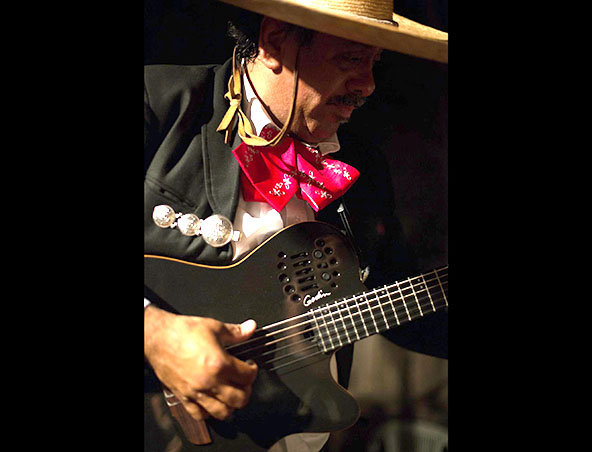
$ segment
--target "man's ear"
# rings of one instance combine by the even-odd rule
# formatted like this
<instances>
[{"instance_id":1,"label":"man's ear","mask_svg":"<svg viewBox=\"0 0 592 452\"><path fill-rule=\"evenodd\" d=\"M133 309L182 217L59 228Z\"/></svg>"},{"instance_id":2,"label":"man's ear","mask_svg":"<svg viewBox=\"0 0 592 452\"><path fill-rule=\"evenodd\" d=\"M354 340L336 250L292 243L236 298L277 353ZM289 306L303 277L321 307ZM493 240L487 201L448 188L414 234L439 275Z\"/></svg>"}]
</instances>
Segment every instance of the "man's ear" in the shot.
<instances>
[{"instance_id":1,"label":"man's ear","mask_svg":"<svg viewBox=\"0 0 592 452\"><path fill-rule=\"evenodd\" d=\"M258 46L259 51L257 60L262 62L267 68L277 73L281 72L283 64L283 52L289 28L286 23L269 17L265 16L261 22Z\"/></svg>"}]
</instances>

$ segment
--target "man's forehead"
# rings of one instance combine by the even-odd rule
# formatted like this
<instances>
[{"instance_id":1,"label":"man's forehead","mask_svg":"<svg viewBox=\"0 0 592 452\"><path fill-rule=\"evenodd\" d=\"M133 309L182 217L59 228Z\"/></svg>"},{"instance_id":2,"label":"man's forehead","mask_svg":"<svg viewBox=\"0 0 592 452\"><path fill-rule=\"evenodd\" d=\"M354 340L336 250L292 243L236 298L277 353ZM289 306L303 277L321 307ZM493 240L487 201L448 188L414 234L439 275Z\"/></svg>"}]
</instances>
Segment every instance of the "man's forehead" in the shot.
<instances>
[{"instance_id":1,"label":"man's forehead","mask_svg":"<svg viewBox=\"0 0 592 452\"><path fill-rule=\"evenodd\" d=\"M347 51L351 51L372 52L382 53L382 49L377 47L361 43L332 35L320 32L314 32L315 36L319 40L321 44L329 42L339 50Z\"/></svg>"}]
</instances>

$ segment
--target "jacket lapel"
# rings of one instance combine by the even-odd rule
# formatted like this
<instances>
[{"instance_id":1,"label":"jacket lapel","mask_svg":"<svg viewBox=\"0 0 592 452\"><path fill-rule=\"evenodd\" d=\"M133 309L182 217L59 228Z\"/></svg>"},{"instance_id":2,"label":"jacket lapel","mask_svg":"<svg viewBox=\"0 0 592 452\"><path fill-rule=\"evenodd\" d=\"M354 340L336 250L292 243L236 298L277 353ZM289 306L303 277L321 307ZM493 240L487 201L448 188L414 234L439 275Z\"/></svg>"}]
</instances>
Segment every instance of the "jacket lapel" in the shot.
<instances>
[{"instance_id":1,"label":"jacket lapel","mask_svg":"<svg viewBox=\"0 0 592 452\"><path fill-rule=\"evenodd\" d=\"M238 138L235 125L233 132L233 138L230 144L224 144L224 134L215 130L222 119L228 107L228 101L224 98L232 68L231 60L228 60L225 64L216 69L214 77L213 110L212 120L202 126L202 146L204 162L204 171L206 194L214 214L221 214L233 221L238 201L240 168L232 153L234 143Z\"/></svg>"}]
</instances>

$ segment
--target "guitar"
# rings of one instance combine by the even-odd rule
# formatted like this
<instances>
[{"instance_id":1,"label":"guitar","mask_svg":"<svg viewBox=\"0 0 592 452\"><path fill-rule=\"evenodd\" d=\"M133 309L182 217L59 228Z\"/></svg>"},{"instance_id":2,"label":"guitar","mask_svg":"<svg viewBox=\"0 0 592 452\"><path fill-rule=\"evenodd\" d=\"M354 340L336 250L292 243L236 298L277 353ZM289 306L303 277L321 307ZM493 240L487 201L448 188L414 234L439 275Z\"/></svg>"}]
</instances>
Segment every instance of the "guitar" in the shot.
<instances>
[{"instance_id":1,"label":"guitar","mask_svg":"<svg viewBox=\"0 0 592 452\"><path fill-rule=\"evenodd\" d=\"M186 440L199 445L196 450L219 452L237 451L264 452L283 437L299 432L328 432L346 429L354 424L361 412L355 399L330 376L329 359L339 349L367 337L390 329L447 307L448 266L369 291L362 285L356 252L350 241L335 227L321 222L304 222L281 230L239 261L227 266L210 266L154 255L144 255L144 273L145 285L154 301L177 313L215 318L224 322L239 323L250 317L261 326L248 341L227 347L227 351L242 360L253 359L259 368L248 406L236 411L229 420L193 421L172 393L165 392L169 405L182 428Z\"/></svg>"}]
</instances>

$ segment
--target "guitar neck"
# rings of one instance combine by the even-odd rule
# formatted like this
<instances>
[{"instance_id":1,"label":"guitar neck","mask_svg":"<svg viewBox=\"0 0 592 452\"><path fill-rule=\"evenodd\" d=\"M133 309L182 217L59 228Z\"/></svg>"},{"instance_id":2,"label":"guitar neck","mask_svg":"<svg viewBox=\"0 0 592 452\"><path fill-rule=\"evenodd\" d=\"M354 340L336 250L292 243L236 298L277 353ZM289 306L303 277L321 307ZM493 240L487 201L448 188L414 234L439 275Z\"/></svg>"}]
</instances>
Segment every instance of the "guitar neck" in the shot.
<instances>
[{"instance_id":1,"label":"guitar neck","mask_svg":"<svg viewBox=\"0 0 592 452\"><path fill-rule=\"evenodd\" d=\"M310 316L316 342L323 352L328 352L378 333L384 332L400 325L436 311L447 307L448 265L427 273L366 292L330 303L310 311Z\"/></svg>"}]
</instances>

